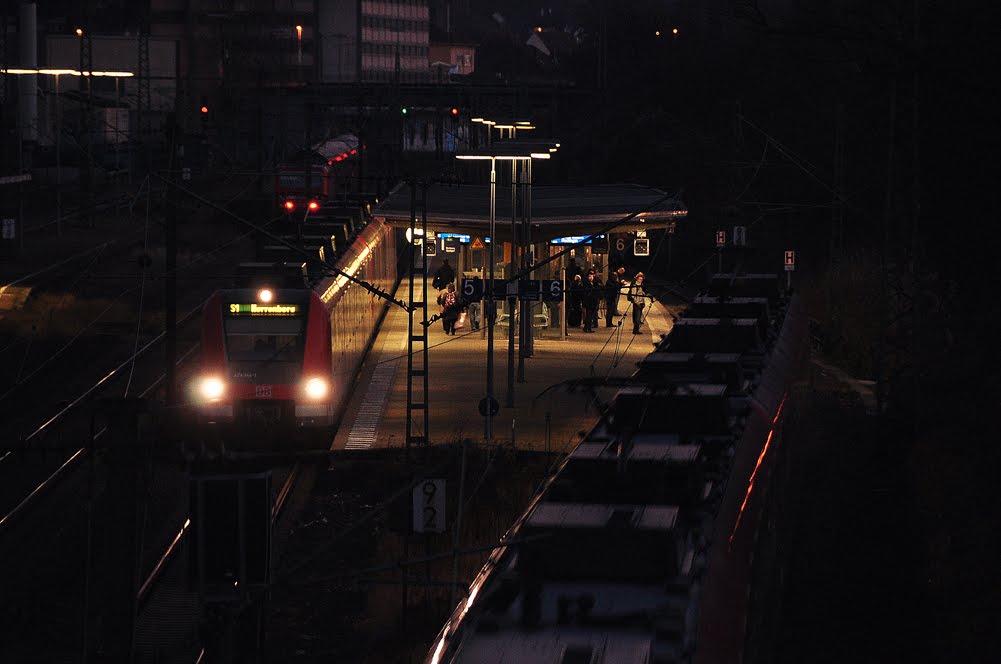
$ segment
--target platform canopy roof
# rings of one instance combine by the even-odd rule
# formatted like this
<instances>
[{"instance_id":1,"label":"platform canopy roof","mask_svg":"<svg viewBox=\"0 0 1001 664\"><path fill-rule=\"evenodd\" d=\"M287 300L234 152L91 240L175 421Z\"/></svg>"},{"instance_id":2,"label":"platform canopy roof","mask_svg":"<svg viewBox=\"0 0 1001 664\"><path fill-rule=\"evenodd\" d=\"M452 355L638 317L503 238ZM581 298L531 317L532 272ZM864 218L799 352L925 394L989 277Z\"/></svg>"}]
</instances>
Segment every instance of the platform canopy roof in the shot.
<instances>
[{"instance_id":1,"label":"platform canopy roof","mask_svg":"<svg viewBox=\"0 0 1001 664\"><path fill-rule=\"evenodd\" d=\"M532 187L532 236L534 241L542 242L561 237L588 235L598 231L636 212L634 218L614 228L611 232L661 229L687 216L687 209L678 196L656 188L627 184L612 185L561 185ZM442 185L434 184L427 189L427 226L436 231L480 235L486 235L489 228L489 185ZM373 210L373 214L393 226L409 227L411 216L411 192L407 183L401 183ZM509 239L511 214L510 184L497 186L495 215L497 236L502 240ZM421 209L417 213L420 224Z\"/></svg>"}]
</instances>

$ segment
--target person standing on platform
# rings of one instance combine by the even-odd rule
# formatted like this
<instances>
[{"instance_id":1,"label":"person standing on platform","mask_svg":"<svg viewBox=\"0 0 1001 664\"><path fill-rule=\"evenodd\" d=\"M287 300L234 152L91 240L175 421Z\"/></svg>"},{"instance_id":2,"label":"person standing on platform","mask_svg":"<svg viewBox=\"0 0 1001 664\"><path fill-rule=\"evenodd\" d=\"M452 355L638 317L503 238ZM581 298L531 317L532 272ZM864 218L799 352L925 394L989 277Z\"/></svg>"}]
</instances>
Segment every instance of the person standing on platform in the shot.
<instances>
[{"instance_id":1,"label":"person standing on platform","mask_svg":"<svg viewBox=\"0 0 1001 664\"><path fill-rule=\"evenodd\" d=\"M581 276L582 272L580 267L577 263L575 257L571 257L566 268L566 277L568 282L572 284L577 276Z\"/></svg>"},{"instance_id":2,"label":"person standing on platform","mask_svg":"<svg viewBox=\"0 0 1001 664\"><path fill-rule=\"evenodd\" d=\"M613 327L613 318L617 315L622 315L618 311L617 304L620 291L622 284L621 276L624 271L624 267L610 272L607 282L605 284L605 299L606 311L605 315L606 321L606 327Z\"/></svg>"},{"instance_id":3,"label":"person standing on platform","mask_svg":"<svg viewBox=\"0 0 1001 664\"><path fill-rule=\"evenodd\" d=\"M581 325L582 319L582 315L584 288L580 273L576 274L570 283L569 291L567 297L567 326L576 328Z\"/></svg>"},{"instance_id":4,"label":"person standing on platform","mask_svg":"<svg viewBox=\"0 0 1001 664\"><path fill-rule=\"evenodd\" d=\"M640 327L643 323L644 316L643 315L647 296L645 288L643 284L644 280L644 276L642 272L638 272L635 277L632 284L629 289L627 297L628 301L632 304L633 335L641 334Z\"/></svg>"},{"instance_id":5,"label":"person standing on platform","mask_svg":"<svg viewBox=\"0 0 1001 664\"><path fill-rule=\"evenodd\" d=\"M614 296L614 316L620 316L624 314L619 309L619 303L623 288L627 286L625 274L626 271L624 267L620 267L615 271L616 279L616 290Z\"/></svg>"},{"instance_id":6,"label":"person standing on platform","mask_svg":"<svg viewBox=\"0 0 1001 664\"><path fill-rule=\"evenodd\" d=\"M432 286L439 291L445 288L449 284L453 283L455 276L454 270L449 264L449 259L446 257L441 267L435 272L432 283Z\"/></svg>"},{"instance_id":7,"label":"person standing on platform","mask_svg":"<svg viewBox=\"0 0 1001 664\"><path fill-rule=\"evenodd\" d=\"M467 308L469 315L470 323L472 331L478 331L480 328L480 315L481 303L478 299L474 301L469 302Z\"/></svg>"},{"instance_id":8,"label":"person standing on platform","mask_svg":"<svg viewBox=\"0 0 1001 664\"><path fill-rule=\"evenodd\" d=\"M596 324L597 316L596 310L599 297L599 293L594 283L594 272L588 272L587 279L583 284L582 295L583 317L583 332L588 333L592 333Z\"/></svg>"},{"instance_id":9,"label":"person standing on platform","mask_svg":"<svg viewBox=\"0 0 1001 664\"><path fill-rule=\"evenodd\" d=\"M591 330L596 331L599 326L600 307L605 299L605 287L599 272L596 269L593 274L593 280L592 284L594 305L592 313L591 324Z\"/></svg>"}]
</instances>

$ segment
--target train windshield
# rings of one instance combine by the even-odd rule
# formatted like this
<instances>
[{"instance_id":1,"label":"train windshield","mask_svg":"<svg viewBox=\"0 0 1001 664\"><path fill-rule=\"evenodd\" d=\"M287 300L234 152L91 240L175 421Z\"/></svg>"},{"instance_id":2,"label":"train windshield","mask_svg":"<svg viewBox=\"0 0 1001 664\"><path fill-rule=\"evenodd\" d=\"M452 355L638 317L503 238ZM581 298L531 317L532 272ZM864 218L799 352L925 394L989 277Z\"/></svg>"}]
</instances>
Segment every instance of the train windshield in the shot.
<instances>
[{"instance_id":1,"label":"train windshield","mask_svg":"<svg viewBox=\"0 0 1001 664\"><path fill-rule=\"evenodd\" d=\"M301 376L305 339L305 317L285 317L279 318L251 317L247 318L228 318L225 323L226 347L232 381L246 383L297 383Z\"/></svg>"}]
</instances>

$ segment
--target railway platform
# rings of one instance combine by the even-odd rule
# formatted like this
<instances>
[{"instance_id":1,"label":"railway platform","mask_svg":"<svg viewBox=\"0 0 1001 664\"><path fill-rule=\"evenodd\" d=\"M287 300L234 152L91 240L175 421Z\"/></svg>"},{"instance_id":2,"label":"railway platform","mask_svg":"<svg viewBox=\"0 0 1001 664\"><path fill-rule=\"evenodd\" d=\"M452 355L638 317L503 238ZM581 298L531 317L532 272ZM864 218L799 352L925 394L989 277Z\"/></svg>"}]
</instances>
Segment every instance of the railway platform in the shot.
<instances>
[{"instance_id":1,"label":"railway platform","mask_svg":"<svg viewBox=\"0 0 1001 664\"><path fill-rule=\"evenodd\" d=\"M459 329L454 336L445 334L440 321L429 327L429 438L431 444L454 443L465 439L532 450L559 452L569 449L596 420L604 405L614 396L614 388L570 388L569 383L577 379L597 377L626 377L636 370L636 362L653 350L654 343L671 330L672 314L682 307L652 302L640 335L633 335L627 300L622 296L619 307L625 315L614 318L622 323L609 329L602 318L595 333L583 333L580 328L572 329L568 338L562 339L557 326L536 335L533 356L525 359L524 383L515 381L513 407L508 404L508 340L498 324L494 337L494 395L501 407L492 422L493 440L485 441L484 417L478 412L478 404L486 394L487 342L480 330ZM335 450L404 446L406 437L407 343L408 313L397 307L390 308L353 387L353 394L330 447ZM403 279L394 297L406 301L409 285ZM417 418L413 432L422 432L422 425ZM438 293L428 285L429 300ZM514 361L518 365L517 336ZM432 303L429 315L438 310Z\"/></svg>"}]
</instances>

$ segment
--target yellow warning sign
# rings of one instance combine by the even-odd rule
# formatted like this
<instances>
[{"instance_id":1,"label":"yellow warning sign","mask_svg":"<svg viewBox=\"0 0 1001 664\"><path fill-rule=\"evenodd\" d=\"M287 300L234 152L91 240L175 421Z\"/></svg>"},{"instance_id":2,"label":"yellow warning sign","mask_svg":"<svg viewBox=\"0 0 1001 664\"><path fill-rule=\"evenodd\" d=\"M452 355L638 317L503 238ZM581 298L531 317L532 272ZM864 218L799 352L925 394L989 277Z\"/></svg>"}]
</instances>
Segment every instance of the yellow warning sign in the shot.
<instances>
[{"instance_id":1,"label":"yellow warning sign","mask_svg":"<svg viewBox=\"0 0 1001 664\"><path fill-rule=\"evenodd\" d=\"M481 238L475 237L471 244L471 250L481 250L485 249L485 244Z\"/></svg>"}]
</instances>

